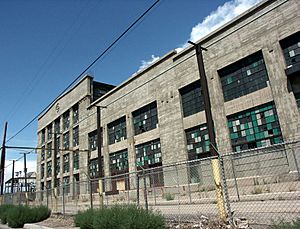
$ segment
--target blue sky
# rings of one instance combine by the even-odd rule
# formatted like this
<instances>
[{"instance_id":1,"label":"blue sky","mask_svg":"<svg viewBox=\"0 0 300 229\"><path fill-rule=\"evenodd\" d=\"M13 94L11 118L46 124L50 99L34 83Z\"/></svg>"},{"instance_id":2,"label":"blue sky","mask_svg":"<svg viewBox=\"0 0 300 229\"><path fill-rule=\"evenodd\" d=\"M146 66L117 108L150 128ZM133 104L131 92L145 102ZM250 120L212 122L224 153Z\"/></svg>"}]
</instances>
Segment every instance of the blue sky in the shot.
<instances>
[{"instance_id":1,"label":"blue sky","mask_svg":"<svg viewBox=\"0 0 300 229\"><path fill-rule=\"evenodd\" d=\"M88 65L143 12L155 1L150 0L29 0L0 0L0 67L1 71L0 110L0 139L2 143L4 123L8 120L8 138L13 135L45 107ZM87 72L94 76L95 80L111 84L118 85L140 69L173 49L181 50L189 39L195 41L241 13L258 2L258 0L161 0L159 4L102 59ZM6 145L35 146L37 142L36 132L37 128L37 122L36 121ZM20 157L20 151L8 151L7 159L15 159ZM30 170L34 169L35 155L28 156ZM20 161L17 168L22 166Z\"/></svg>"}]
</instances>

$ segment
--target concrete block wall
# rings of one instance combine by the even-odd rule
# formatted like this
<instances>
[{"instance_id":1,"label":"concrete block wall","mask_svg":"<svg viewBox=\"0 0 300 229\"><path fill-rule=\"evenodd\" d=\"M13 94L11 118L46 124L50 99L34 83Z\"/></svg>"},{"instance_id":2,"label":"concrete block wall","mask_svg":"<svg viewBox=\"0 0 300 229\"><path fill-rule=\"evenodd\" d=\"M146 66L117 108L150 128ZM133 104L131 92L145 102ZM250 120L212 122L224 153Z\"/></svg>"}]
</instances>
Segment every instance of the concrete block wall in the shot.
<instances>
[{"instance_id":1,"label":"concrete block wall","mask_svg":"<svg viewBox=\"0 0 300 229\"><path fill-rule=\"evenodd\" d=\"M299 135L300 117L293 93L288 87L289 81L284 71L286 66L281 47L279 41L300 30L299 1L295 0L272 0L260 2L257 6L200 40L200 44L209 50L203 53L205 69L207 76L218 148L221 154L232 151L231 143L227 121L227 116L271 101L275 103L284 140L294 138ZM181 99L179 89L199 79L199 74L195 52L192 48L188 48L181 53L171 52L167 54L147 69L135 74L126 81L96 101L84 111L80 111L89 117L80 124L80 148L88 148L88 133L96 129L96 106L108 106L100 112L103 131L103 146L102 151L104 158L104 169L106 177L110 175L109 166L109 154L115 152L126 149L128 150L129 169L130 173L136 171L135 153L135 146L160 138L162 157L162 164L166 165L187 160L187 154L185 134L186 129L206 123L205 111L183 118ZM268 87L224 103L222 88L218 71L223 68L258 51L261 51L266 65L269 79ZM158 127L152 130L138 135L134 135L132 112L154 101L157 103L158 117ZM126 115L127 139L114 144L108 145L107 124ZM88 106L89 102L88 97L90 93L87 89L89 79L81 82L86 87L79 87L61 99L67 104L74 104L80 100L85 101L83 107ZM57 116L53 106L39 121L39 131L53 121ZM79 166L84 167L87 163L86 154L81 153ZM167 172L164 178L165 186L175 174ZM183 183L188 181L188 169L181 179ZM80 179L84 179L82 174L88 170L82 169L80 173ZM92 158L97 158L97 151L92 151ZM62 107L62 111L71 107L66 105L66 108ZM295 166L289 167L292 171ZM290 165L293 159L289 159Z\"/></svg>"}]
</instances>

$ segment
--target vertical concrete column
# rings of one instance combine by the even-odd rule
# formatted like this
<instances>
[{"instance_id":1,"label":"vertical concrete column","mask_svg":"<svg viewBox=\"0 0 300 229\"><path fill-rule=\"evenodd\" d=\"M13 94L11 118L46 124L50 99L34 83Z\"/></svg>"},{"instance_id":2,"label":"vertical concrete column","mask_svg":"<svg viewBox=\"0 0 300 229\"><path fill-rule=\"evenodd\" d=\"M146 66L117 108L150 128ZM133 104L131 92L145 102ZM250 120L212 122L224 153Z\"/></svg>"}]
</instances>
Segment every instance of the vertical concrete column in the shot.
<instances>
[{"instance_id":1,"label":"vertical concrete column","mask_svg":"<svg viewBox=\"0 0 300 229\"><path fill-rule=\"evenodd\" d=\"M127 112L126 117L126 124L127 134L128 152L128 157L129 171L130 173L135 172L137 171L136 164L136 154L135 149L134 130L133 119L132 114L131 112ZM132 189L136 188L136 176L134 173L132 176L131 174L129 178L130 182L130 189Z\"/></svg>"},{"instance_id":2,"label":"vertical concrete column","mask_svg":"<svg viewBox=\"0 0 300 229\"><path fill-rule=\"evenodd\" d=\"M282 133L284 140L289 140L295 138L299 132L300 128L300 118L299 113L294 97L292 90L290 90L288 83L288 78L284 71L286 66L282 50L280 45L278 41L274 41L274 43L263 49L263 54L265 61L271 86L273 96L277 111Z\"/></svg>"},{"instance_id":3,"label":"vertical concrete column","mask_svg":"<svg viewBox=\"0 0 300 229\"><path fill-rule=\"evenodd\" d=\"M232 151L231 142L227 121L224 104L224 98L220 78L217 71L216 72L217 67L211 63L209 64L205 64L207 77L208 81L210 98L212 111L212 116L214 121L214 125L216 136L216 140L219 154ZM205 57L205 52L204 55Z\"/></svg>"},{"instance_id":4,"label":"vertical concrete column","mask_svg":"<svg viewBox=\"0 0 300 229\"><path fill-rule=\"evenodd\" d=\"M103 158L104 173L104 177L106 178L110 176L109 159L109 148L108 137L107 124L102 121L103 140L102 154ZM110 191L111 189L111 183L109 179L104 179L104 191ZM108 107L107 109L109 109Z\"/></svg>"},{"instance_id":5,"label":"vertical concrete column","mask_svg":"<svg viewBox=\"0 0 300 229\"><path fill-rule=\"evenodd\" d=\"M90 114L94 112L94 110L90 110L85 108L89 105L89 99L85 99L80 102L78 106L79 112L79 122L80 120L79 129L79 145L81 150L89 150L88 130L88 126L92 124L88 123L97 115L90 116L87 120L87 118ZM87 151L80 151L79 154L79 171L80 191L80 195L84 195L88 193L88 179L89 173L88 160L89 152Z\"/></svg>"},{"instance_id":6,"label":"vertical concrete column","mask_svg":"<svg viewBox=\"0 0 300 229\"><path fill-rule=\"evenodd\" d=\"M281 46L280 45L276 38L272 43L269 43L266 48L263 49L263 54L267 69L271 87L272 91L273 98L275 103L280 125L284 141L288 141L295 138L299 135L300 125L300 117L299 113L292 90L289 87L289 83L288 78L285 72L286 65ZM291 149L286 149L286 152L289 165L290 171L296 171L296 167L294 155Z\"/></svg>"}]
</instances>

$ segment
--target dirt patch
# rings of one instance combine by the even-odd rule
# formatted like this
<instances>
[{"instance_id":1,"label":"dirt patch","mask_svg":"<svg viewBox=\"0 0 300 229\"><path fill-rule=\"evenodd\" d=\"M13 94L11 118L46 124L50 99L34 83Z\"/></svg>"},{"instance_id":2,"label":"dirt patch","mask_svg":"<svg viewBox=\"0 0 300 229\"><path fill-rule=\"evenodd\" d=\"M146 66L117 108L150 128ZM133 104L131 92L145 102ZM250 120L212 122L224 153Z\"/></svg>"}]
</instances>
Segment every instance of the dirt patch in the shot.
<instances>
[{"instance_id":1,"label":"dirt patch","mask_svg":"<svg viewBox=\"0 0 300 229\"><path fill-rule=\"evenodd\" d=\"M52 214L49 218L41 222L35 224L38 225L54 228L60 228L58 229L67 228L74 228L75 226L73 216L69 216L57 215Z\"/></svg>"}]
</instances>

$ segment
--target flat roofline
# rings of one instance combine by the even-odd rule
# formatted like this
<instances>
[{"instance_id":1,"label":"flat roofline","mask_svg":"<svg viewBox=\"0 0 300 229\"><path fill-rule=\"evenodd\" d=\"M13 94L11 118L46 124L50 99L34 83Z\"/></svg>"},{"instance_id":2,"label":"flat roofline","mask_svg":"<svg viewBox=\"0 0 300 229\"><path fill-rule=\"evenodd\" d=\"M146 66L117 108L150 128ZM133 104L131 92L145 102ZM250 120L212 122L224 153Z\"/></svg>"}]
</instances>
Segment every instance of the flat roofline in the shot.
<instances>
[{"instance_id":1,"label":"flat roofline","mask_svg":"<svg viewBox=\"0 0 300 229\"><path fill-rule=\"evenodd\" d=\"M146 68L141 70L141 71L136 72L129 78L116 87L105 94L96 100L92 103L90 105L88 108L89 109L94 106L95 106L95 104L108 97L109 96L122 88L137 78L150 70L161 63L178 53L174 50L168 53L153 63Z\"/></svg>"},{"instance_id":2,"label":"flat roofline","mask_svg":"<svg viewBox=\"0 0 300 229\"><path fill-rule=\"evenodd\" d=\"M56 97L55 99L47 109L38 117L38 121L42 118L43 118L44 115L54 106L56 102L68 94L72 91L81 83L87 78L93 79L93 77L87 74L79 80L74 86L60 96Z\"/></svg>"},{"instance_id":3,"label":"flat roofline","mask_svg":"<svg viewBox=\"0 0 300 229\"><path fill-rule=\"evenodd\" d=\"M201 44L206 43L221 34L225 31L234 26L238 24L242 21L268 6L279 0L263 0L257 4L247 10L238 16L232 19L217 29L211 32L194 43ZM179 59L181 57L185 55L194 49L193 45L189 45L189 46L183 49L182 51L178 52L174 49L144 69L133 74L130 78L126 80L103 96L94 101L88 108L89 109L94 106L98 103L119 90L140 76L159 64L172 57L173 57L173 60ZM281 5L289 0L283 0L278 4Z\"/></svg>"}]
</instances>

